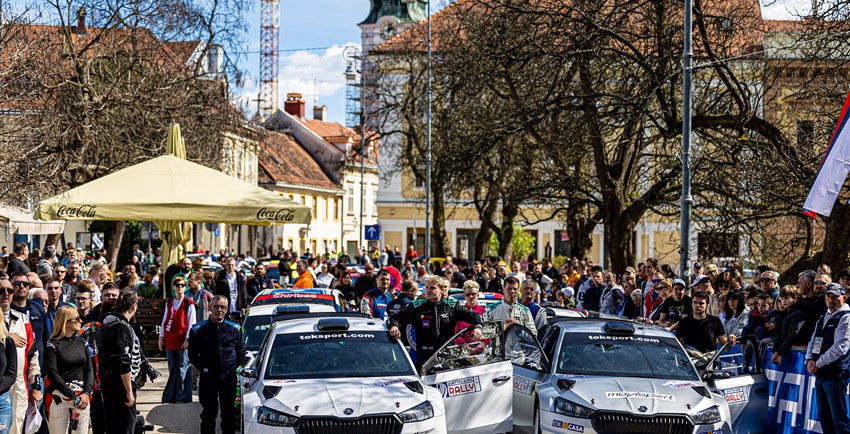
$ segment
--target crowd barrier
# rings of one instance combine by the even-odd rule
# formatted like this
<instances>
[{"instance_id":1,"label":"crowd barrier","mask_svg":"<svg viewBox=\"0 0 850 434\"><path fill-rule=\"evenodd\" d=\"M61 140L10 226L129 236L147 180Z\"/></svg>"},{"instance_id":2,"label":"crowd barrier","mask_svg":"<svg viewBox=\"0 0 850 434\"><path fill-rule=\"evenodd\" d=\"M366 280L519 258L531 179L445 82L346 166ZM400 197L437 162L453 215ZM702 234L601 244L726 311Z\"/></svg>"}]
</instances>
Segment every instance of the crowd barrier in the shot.
<instances>
[{"instance_id":1,"label":"crowd barrier","mask_svg":"<svg viewBox=\"0 0 850 434\"><path fill-rule=\"evenodd\" d=\"M793 349L789 360L783 360L782 366L769 362L773 354L772 349L768 348L765 358L764 371L768 380L768 393L769 391L767 433L800 434L823 433L820 422L820 417L817 407L815 392L815 377L810 375L805 366L805 349Z\"/></svg>"}]
</instances>

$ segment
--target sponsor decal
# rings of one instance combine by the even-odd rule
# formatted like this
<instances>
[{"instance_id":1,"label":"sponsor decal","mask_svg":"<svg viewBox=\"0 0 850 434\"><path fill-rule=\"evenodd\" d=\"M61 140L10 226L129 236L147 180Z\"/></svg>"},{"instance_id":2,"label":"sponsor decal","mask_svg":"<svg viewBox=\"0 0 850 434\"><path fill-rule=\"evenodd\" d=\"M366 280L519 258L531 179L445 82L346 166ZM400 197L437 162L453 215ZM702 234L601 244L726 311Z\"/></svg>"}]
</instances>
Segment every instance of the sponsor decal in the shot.
<instances>
[{"instance_id":1,"label":"sponsor decal","mask_svg":"<svg viewBox=\"0 0 850 434\"><path fill-rule=\"evenodd\" d=\"M97 205L81 205L77 207L61 206L58 208L57 215L59 217L82 218L95 218Z\"/></svg>"},{"instance_id":2,"label":"sponsor decal","mask_svg":"<svg viewBox=\"0 0 850 434\"><path fill-rule=\"evenodd\" d=\"M276 380L271 384L288 384L295 383L298 381L296 380L289 379L287 380Z\"/></svg>"},{"instance_id":3,"label":"sponsor decal","mask_svg":"<svg viewBox=\"0 0 850 434\"><path fill-rule=\"evenodd\" d=\"M557 420L553 420L552 426L555 427L568 430L574 432L583 433L585 428L581 425Z\"/></svg>"},{"instance_id":4,"label":"sponsor decal","mask_svg":"<svg viewBox=\"0 0 850 434\"><path fill-rule=\"evenodd\" d=\"M321 294L301 293L268 293L270 294L260 295L257 297L257 301L271 300L276 299L303 299L318 300L333 301L334 299L332 295Z\"/></svg>"},{"instance_id":5,"label":"sponsor decal","mask_svg":"<svg viewBox=\"0 0 850 434\"><path fill-rule=\"evenodd\" d=\"M515 375L513 381L513 390L519 393L531 396L533 396L537 383L527 378Z\"/></svg>"},{"instance_id":6,"label":"sponsor decal","mask_svg":"<svg viewBox=\"0 0 850 434\"><path fill-rule=\"evenodd\" d=\"M644 342L653 343L658 343L662 342L658 339L652 338L646 338L638 336L626 336L604 335L592 335L587 338L591 340L603 340L626 341Z\"/></svg>"},{"instance_id":7,"label":"sponsor decal","mask_svg":"<svg viewBox=\"0 0 850 434\"><path fill-rule=\"evenodd\" d=\"M671 389L683 389L697 386L697 384L691 382L685 381L669 381L663 384L663 385Z\"/></svg>"},{"instance_id":8,"label":"sponsor decal","mask_svg":"<svg viewBox=\"0 0 850 434\"><path fill-rule=\"evenodd\" d=\"M480 380L478 376L445 382L437 383L437 387L440 391L443 397L446 398L463 395L480 392L481 390Z\"/></svg>"},{"instance_id":9,"label":"sponsor decal","mask_svg":"<svg viewBox=\"0 0 850 434\"><path fill-rule=\"evenodd\" d=\"M388 379L383 379L375 380L372 384L376 386L384 387L392 385L404 383L405 382L409 380L402 378L386 378Z\"/></svg>"},{"instance_id":10,"label":"sponsor decal","mask_svg":"<svg viewBox=\"0 0 850 434\"><path fill-rule=\"evenodd\" d=\"M261 208L257 214L257 219L263 221L290 222L294 220L295 215L295 211L291 209L286 208L278 209L273 209Z\"/></svg>"},{"instance_id":11,"label":"sponsor decal","mask_svg":"<svg viewBox=\"0 0 850 434\"><path fill-rule=\"evenodd\" d=\"M726 402L730 404L735 403L743 402L747 401L747 391L746 387L737 387L739 388L725 389L724 392Z\"/></svg>"},{"instance_id":12,"label":"sponsor decal","mask_svg":"<svg viewBox=\"0 0 850 434\"><path fill-rule=\"evenodd\" d=\"M361 338L375 338L375 334L359 333L349 333L345 333L323 334L303 335L299 336L299 340L328 339L338 339Z\"/></svg>"},{"instance_id":13,"label":"sponsor decal","mask_svg":"<svg viewBox=\"0 0 850 434\"><path fill-rule=\"evenodd\" d=\"M657 393L635 392L628 392L625 391L621 392L606 392L606 398L612 399L631 398L650 399L657 400L661 400L675 402L676 400L674 395L661 394Z\"/></svg>"},{"instance_id":14,"label":"sponsor decal","mask_svg":"<svg viewBox=\"0 0 850 434\"><path fill-rule=\"evenodd\" d=\"M716 429L714 430L706 431L699 434L722 434L722 430L720 429Z\"/></svg>"}]
</instances>

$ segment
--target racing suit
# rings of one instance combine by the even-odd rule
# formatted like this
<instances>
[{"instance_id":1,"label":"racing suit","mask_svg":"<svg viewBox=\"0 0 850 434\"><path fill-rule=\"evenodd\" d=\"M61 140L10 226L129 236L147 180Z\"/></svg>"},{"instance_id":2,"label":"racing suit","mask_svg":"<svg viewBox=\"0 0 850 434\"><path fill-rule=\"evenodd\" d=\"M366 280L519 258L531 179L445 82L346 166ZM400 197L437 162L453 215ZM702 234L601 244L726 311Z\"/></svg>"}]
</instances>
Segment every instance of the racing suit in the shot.
<instances>
[{"instance_id":1,"label":"racing suit","mask_svg":"<svg viewBox=\"0 0 850 434\"><path fill-rule=\"evenodd\" d=\"M517 323L527 328L536 336L537 334L537 329L535 324L535 320L531 313L530 309L518 302L511 304L505 303L503 300L495 303L490 304L485 311L484 316L484 321L500 321L504 322L510 318L514 318Z\"/></svg>"},{"instance_id":2,"label":"racing suit","mask_svg":"<svg viewBox=\"0 0 850 434\"><path fill-rule=\"evenodd\" d=\"M363 295L361 302L360 311L365 314L369 315L373 318L385 321L386 317L387 306L393 299L392 293L390 289L382 293L377 287Z\"/></svg>"},{"instance_id":3,"label":"racing suit","mask_svg":"<svg viewBox=\"0 0 850 434\"><path fill-rule=\"evenodd\" d=\"M411 341L411 345L416 347L416 364L417 370L421 370L422 365L445 343L455 334L455 327L460 320L480 328L482 324L481 317L478 313L465 309L462 303L452 299L444 299L436 303L425 299L421 299L412 302L406 306L397 314L389 318L388 323L390 327L395 326L404 331L407 325L412 326L416 339L415 343Z\"/></svg>"}]
</instances>

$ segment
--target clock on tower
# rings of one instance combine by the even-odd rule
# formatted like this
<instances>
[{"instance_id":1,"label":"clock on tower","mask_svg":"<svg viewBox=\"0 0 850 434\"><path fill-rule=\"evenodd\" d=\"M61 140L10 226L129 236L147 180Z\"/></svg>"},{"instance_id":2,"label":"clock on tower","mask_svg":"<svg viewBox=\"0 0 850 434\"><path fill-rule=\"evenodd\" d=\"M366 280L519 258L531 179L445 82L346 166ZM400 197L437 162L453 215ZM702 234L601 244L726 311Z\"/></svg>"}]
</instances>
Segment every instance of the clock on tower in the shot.
<instances>
[{"instance_id":1,"label":"clock on tower","mask_svg":"<svg viewBox=\"0 0 850 434\"><path fill-rule=\"evenodd\" d=\"M426 19L426 10L427 0L370 0L371 5L369 14L364 21L360 23L362 44L364 55L373 47L379 45L397 34Z\"/></svg>"}]
</instances>

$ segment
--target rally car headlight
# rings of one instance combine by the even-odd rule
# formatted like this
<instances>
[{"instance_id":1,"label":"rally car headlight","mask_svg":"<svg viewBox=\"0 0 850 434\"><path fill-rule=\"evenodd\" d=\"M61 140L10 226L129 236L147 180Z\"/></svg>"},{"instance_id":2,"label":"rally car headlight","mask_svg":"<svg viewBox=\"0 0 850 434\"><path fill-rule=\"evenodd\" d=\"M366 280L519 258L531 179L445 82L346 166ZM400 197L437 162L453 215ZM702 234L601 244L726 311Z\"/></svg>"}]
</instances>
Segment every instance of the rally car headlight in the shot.
<instances>
[{"instance_id":1,"label":"rally car headlight","mask_svg":"<svg viewBox=\"0 0 850 434\"><path fill-rule=\"evenodd\" d=\"M700 412L694 414L690 416L695 424L710 424L717 423L721 422L721 414L718 406L714 406Z\"/></svg>"},{"instance_id":2,"label":"rally car headlight","mask_svg":"<svg viewBox=\"0 0 850 434\"><path fill-rule=\"evenodd\" d=\"M559 397L555 399L554 406L554 411L557 413L572 417L581 418L590 418L594 411L594 410L571 402L563 398Z\"/></svg>"},{"instance_id":3,"label":"rally car headlight","mask_svg":"<svg viewBox=\"0 0 850 434\"><path fill-rule=\"evenodd\" d=\"M294 416L283 413L264 406L263 406L258 409L257 416L257 421L261 424L273 426L292 427L297 422L298 418Z\"/></svg>"},{"instance_id":4,"label":"rally car headlight","mask_svg":"<svg viewBox=\"0 0 850 434\"><path fill-rule=\"evenodd\" d=\"M414 407L399 414L399 416L403 422L420 422L434 417L434 410L430 401L424 401L424 402Z\"/></svg>"}]
</instances>

